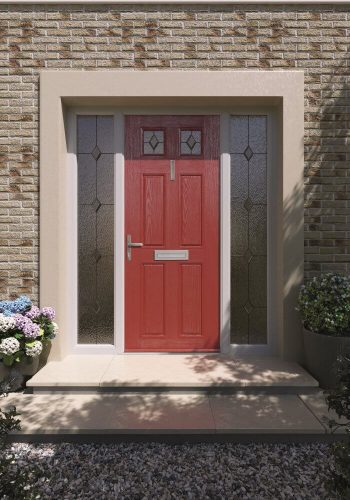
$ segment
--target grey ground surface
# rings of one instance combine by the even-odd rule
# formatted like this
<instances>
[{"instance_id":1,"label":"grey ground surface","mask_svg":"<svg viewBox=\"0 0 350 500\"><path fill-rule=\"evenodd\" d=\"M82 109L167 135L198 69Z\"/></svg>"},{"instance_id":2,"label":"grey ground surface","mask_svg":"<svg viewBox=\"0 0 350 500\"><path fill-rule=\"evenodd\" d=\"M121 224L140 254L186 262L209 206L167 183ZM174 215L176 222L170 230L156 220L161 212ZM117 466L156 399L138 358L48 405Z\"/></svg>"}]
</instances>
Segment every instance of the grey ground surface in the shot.
<instances>
[{"instance_id":1,"label":"grey ground surface","mask_svg":"<svg viewBox=\"0 0 350 500\"><path fill-rule=\"evenodd\" d=\"M124 443L108 445L102 444L14 444L6 448L7 454L14 453L16 457L12 465L21 473L30 469L36 469L30 482L33 489L41 494L32 498L63 499L240 499L330 499L323 485L324 480L328 478L331 464L330 449L328 444L250 444L246 445L232 444L187 444L176 445L156 443Z\"/></svg>"}]
</instances>

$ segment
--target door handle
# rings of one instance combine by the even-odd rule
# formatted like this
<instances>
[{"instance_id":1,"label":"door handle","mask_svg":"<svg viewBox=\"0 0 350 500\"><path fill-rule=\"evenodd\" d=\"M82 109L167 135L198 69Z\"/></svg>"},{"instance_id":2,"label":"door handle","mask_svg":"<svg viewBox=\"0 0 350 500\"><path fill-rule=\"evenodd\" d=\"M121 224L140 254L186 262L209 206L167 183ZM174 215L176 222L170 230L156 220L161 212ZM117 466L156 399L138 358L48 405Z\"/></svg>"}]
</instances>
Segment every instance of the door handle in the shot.
<instances>
[{"instance_id":1,"label":"door handle","mask_svg":"<svg viewBox=\"0 0 350 500\"><path fill-rule=\"evenodd\" d=\"M128 261L131 261L132 259L132 248L143 247L143 243L139 242L132 242L131 236L129 233L127 236L127 257Z\"/></svg>"},{"instance_id":2,"label":"door handle","mask_svg":"<svg viewBox=\"0 0 350 500\"><path fill-rule=\"evenodd\" d=\"M175 160L170 160L170 179L171 181L175 181L176 174L175 165Z\"/></svg>"}]
</instances>

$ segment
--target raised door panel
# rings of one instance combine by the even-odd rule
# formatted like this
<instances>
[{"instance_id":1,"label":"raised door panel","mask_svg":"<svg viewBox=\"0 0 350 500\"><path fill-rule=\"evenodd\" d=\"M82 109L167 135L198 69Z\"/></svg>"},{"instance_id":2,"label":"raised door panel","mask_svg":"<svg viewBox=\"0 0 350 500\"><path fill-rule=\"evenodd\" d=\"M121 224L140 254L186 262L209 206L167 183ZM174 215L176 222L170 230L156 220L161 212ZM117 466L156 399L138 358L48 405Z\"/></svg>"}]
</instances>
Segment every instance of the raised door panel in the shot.
<instances>
[{"instance_id":1,"label":"raised door panel","mask_svg":"<svg viewBox=\"0 0 350 500\"><path fill-rule=\"evenodd\" d=\"M147 264L142 266L143 268L141 291L142 316L141 316L143 328L143 335L164 335L164 264Z\"/></svg>"},{"instance_id":2,"label":"raised door panel","mask_svg":"<svg viewBox=\"0 0 350 500\"><path fill-rule=\"evenodd\" d=\"M181 213L181 244L185 246L200 246L202 243L202 175L181 175L180 180Z\"/></svg>"},{"instance_id":3,"label":"raised door panel","mask_svg":"<svg viewBox=\"0 0 350 500\"><path fill-rule=\"evenodd\" d=\"M164 243L165 199L165 190L164 175L143 175L143 241L144 245L157 245L162 246Z\"/></svg>"},{"instance_id":4,"label":"raised door panel","mask_svg":"<svg viewBox=\"0 0 350 500\"><path fill-rule=\"evenodd\" d=\"M185 336L202 335L202 268L201 264L181 264L181 294L182 316L182 335Z\"/></svg>"}]
</instances>

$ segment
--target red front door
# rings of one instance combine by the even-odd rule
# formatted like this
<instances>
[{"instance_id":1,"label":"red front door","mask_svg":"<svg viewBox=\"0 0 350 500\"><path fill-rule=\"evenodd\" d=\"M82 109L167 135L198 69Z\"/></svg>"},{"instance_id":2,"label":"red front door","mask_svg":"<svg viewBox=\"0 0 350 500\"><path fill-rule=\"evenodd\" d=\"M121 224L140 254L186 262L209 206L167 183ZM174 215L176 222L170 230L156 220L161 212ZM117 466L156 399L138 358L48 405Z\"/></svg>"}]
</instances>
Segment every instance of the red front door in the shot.
<instances>
[{"instance_id":1,"label":"red front door","mask_svg":"<svg viewBox=\"0 0 350 500\"><path fill-rule=\"evenodd\" d=\"M126 116L125 155L125 240L126 244L125 265L125 347L126 351L214 351L219 349L219 118L215 116ZM142 246L129 246L141 242Z\"/></svg>"}]
</instances>

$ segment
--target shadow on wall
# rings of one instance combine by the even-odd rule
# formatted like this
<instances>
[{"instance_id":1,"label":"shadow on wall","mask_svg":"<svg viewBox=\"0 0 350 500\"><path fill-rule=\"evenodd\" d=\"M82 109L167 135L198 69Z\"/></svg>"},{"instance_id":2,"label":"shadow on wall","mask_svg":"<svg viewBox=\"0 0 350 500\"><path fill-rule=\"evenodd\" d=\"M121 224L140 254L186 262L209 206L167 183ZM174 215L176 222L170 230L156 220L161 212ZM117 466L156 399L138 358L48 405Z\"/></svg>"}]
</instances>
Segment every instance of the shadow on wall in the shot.
<instances>
[{"instance_id":1,"label":"shadow on wall","mask_svg":"<svg viewBox=\"0 0 350 500\"><path fill-rule=\"evenodd\" d=\"M346 274L350 272L349 230L348 223L350 194L349 189L349 150L350 130L349 126L350 112L350 94L349 51L342 59L332 60L326 59L323 64L322 72L314 72L306 76L313 85L318 84L319 90L309 90L306 94L307 109L305 116L306 131L305 140L305 274L307 280L323 272L338 271Z\"/></svg>"},{"instance_id":2,"label":"shadow on wall","mask_svg":"<svg viewBox=\"0 0 350 500\"><path fill-rule=\"evenodd\" d=\"M286 302L293 308L297 305L299 286L292 286L293 282L300 281L300 273L306 280L323 272L339 271L349 275L350 269L349 234L348 220L349 212L349 145L350 131L348 124L350 115L349 78L349 56L337 61L337 66L326 60L321 71L306 72L305 78L306 86L306 95L304 155L305 164L304 184L297 187L285 205L284 234L287 245L292 245L302 232L304 240L304 271L296 259L284 264L290 279L291 286L287 286L285 293L289 298ZM304 224L295 218L294 213L299 213L300 203L304 198ZM285 348L292 351L296 347L291 344ZM319 86L318 90L314 90L316 82ZM302 348L300 335L298 341ZM289 313L285 309L284 314Z\"/></svg>"}]
</instances>

